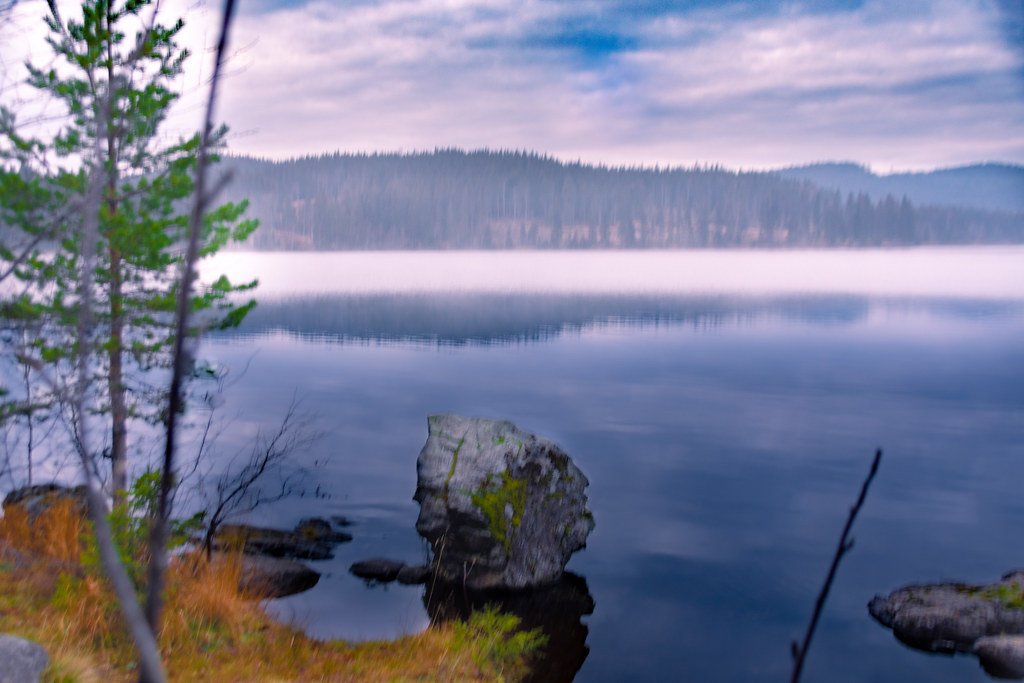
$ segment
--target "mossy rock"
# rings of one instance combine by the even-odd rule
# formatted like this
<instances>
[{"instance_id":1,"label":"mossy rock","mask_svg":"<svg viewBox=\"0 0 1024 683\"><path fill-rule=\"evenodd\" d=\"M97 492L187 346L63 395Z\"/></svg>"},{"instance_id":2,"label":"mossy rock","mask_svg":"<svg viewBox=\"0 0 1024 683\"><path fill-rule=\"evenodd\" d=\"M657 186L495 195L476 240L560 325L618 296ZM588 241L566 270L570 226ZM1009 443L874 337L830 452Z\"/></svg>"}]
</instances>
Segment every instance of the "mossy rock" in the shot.
<instances>
[{"instance_id":1,"label":"mossy rock","mask_svg":"<svg viewBox=\"0 0 1024 683\"><path fill-rule=\"evenodd\" d=\"M521 429L511 422L450 415L434 415L428 419L428 439L417 461L418 483L415 498L421 505L417 528L433 548L440 578L463 581L471 588L517 589L550 584L559 579L571 554L584 546L594 520L587 506L586 488L589 482L565 451L552 441Z\"/></svg>"}]
</instances>

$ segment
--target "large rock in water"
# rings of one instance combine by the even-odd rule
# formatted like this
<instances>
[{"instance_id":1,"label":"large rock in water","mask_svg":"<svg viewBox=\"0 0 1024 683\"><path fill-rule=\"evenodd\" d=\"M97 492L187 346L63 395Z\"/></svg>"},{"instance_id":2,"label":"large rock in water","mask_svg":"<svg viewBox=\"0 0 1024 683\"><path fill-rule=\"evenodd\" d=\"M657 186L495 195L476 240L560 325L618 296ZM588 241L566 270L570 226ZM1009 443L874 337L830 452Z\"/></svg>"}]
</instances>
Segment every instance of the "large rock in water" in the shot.
<instances>
[{"instance_id":1,"label":"large rock in water","mask_svg":"<svg viewBox=\"0 0 1024 683\"><path fill-rule=\"evenodd\" d=\"M438 579L464 584L470 590L519 589L547 585L558 581L571 554L584 547L595 522L586 505L588 480L562 449L550 440L525 432L510 422L445 414L428 417L428 437L417 461L418 484L414 499L421 505L416 530L431 543Z\"/></svg>"}]
</instances>

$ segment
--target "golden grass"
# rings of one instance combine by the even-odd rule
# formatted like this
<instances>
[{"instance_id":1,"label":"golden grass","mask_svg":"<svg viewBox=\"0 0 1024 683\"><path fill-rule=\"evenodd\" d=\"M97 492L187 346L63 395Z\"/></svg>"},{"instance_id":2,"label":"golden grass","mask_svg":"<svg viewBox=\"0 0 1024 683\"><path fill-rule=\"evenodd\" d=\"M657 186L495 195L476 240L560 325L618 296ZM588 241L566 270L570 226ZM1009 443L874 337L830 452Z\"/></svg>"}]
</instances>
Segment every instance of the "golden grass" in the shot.
<instances>
[{"instance_id":1,"label":"golden grass","mask_svg":"<svg viewBox=\"0 0 1024 683\"><path fill-rule=\"evenodd\" d=\"M0 523L0 538L17 550L58 562L77 564L80 560L82 545L82 536L86 525L75 503L70 498L56 498L54 502L41 514L31 521L23 506L17 505L6 508L4 517Z\"/></svg>"},{"instance_id":2,"label":"golden grass","mask_svg":"<svg viewBox=\"0 0 1024 683\"><path fill-rule=\"evenodd\" d=\"M495 635L450 624L434 626L423 633L393 641L352 644L340 641L318 642L270 619L254 601L245 599L238 591L240 563L237 557L209 563L199 553L175 557L168 578L167 602L159 639L171 681L251 682L256 681L425 681L517 680L527 670L523 660L493 664L487 661L487 648ZM117 605L104 579L95 569L82 565L87 527L70 502L57 502L31 522L20 508L9 508L0 522L0 632L14 633L41 643L52 656L44 680L81 683L135 681L132 643L125 633Z\"/></svg>"}]
</instances>

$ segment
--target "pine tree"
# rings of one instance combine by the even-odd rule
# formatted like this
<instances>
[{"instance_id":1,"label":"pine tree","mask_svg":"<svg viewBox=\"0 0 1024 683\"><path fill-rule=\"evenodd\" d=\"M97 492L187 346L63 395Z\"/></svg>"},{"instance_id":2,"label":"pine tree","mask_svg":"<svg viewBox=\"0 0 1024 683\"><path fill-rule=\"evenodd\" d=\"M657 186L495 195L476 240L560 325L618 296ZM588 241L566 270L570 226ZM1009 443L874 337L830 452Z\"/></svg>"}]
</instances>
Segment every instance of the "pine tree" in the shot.
<instances>
[{"instance_id":1,"label":"pine tree","mask_svg":"<svg viewBox=\"0 0 1024 683\"><path fill-rule=\"evenodd\" d=\"M176 41L184 22L160 25L153 0L83 0L81 17L63 22L54 1L50 3L48 42L57 58L45 69L29 65L29 84L62 107L67 115L53 136L21 134L13 111L0 107L0 277L3 294L4 328L9 331L27 322L39 333L27 347L18 348L19 360L49 374L51 387L58 387L78 358L86 357L92 376L88 388L78 387L88 398L87 411L105 418L112 489L116 493L126 489L130 423L135 419L158 423L166 419L162 369L169 365L176 295L200 135L167 144L160 130L178 94L174 88L188 54ZM236 305L233 294L256 284L235 285L223 277L193 291L192 306L198 324L191 329L237 325L254 302ZM243 218L246 202L223 204L203 216L200 255L209 257L231 241L245 240L257 223ZM82 225L89 220L99 221L90 311L82 311ZM77 324L85 314L91 321L88 338L81 338ZM215 147L222 147L226 129L220 128L214 137ZM60 403L60 390L52 389L53 403ZM17 338L11 331L4 342Z\"/></svg>"}]
</instances>

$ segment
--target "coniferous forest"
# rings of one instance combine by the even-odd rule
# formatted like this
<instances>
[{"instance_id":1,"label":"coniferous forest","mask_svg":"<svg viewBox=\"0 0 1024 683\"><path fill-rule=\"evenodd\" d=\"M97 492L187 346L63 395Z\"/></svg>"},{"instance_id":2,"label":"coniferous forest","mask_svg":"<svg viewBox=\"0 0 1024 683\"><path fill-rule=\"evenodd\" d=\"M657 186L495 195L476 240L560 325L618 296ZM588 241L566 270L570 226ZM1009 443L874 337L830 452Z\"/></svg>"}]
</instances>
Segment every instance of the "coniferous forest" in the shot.
<instances>
[{"instance_id":1,"label":"coniferous forest","mask_svg":"<svg viewBox=\"0 0 1024 683\"><path fill-rule=\"evenodd\" d=\"M933 244L1016 243L1024 241L1024 213L955 206L917 205L905 196L853 194L769 172L735 172L711 165L684 168L612 167L563 162L538 154L514 151L466 151L446 149L423 153L334 154L276 162L235 156L226 162L236 173L227 198L251 200L251 213L263 223L251 244L256 249L615 248L890 246Z\"/></svg>"}]
</instances>

